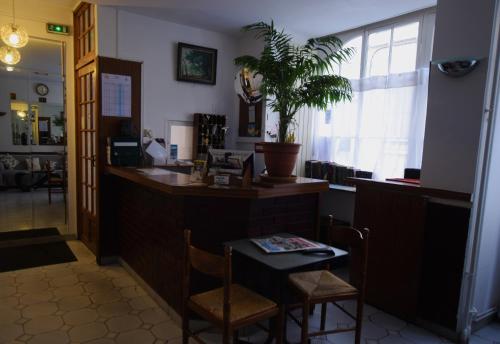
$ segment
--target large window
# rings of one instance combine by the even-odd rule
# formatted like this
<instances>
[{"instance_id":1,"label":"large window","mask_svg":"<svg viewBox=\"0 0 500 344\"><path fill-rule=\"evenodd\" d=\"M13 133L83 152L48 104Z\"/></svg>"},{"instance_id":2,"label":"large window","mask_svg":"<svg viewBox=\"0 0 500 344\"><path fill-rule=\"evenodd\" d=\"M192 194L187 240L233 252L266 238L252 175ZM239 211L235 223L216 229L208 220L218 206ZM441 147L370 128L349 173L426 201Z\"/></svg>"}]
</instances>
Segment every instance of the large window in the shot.
<instances>
[{"instance_id":1,"label":"large window","mask_svg":"<svg viewBox=\"0 0 500 344\"><path fill-rule=\"evenodd\" d=\"M326 111L318 113L314 121L312 153L313 159L326 160L373 172L375 178L401 177L405 167L420 167L422 151L427 94L428 67L430 56L434 18L433 14L427 13L400 21L395 21L385 26L373 28L365 28L351 33L343 45L356 48L356 53L349 62L340 66L339 71L341 75L350 79L353 87L353 101L337 104Z\"/></svg>"}]
</instances>

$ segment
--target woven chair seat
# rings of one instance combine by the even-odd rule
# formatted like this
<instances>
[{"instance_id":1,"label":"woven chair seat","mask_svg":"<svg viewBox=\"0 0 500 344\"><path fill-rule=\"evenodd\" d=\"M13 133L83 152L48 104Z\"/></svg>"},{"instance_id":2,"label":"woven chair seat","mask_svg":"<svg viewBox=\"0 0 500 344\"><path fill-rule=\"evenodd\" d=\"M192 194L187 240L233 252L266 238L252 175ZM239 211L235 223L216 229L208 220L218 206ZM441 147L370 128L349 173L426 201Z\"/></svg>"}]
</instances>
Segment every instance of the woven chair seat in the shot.
<instances>
[{"instance_id":1,"label":"woven chair seat","mask_svg":"<svg viewBox=\"0 0 500 344\"><path fill-rule=\"evenodd\" d=\"M290 274L289 279L290 283L303 293L307 295L311 298L340 297L355 295L358 293L357 289L336 276L328 270L320 270L318 271L310 271Z\"/></svg>"},{"instance_id":2,"label":"woven chair seat","mask_svg":"<svg viewBox=\"0 0 500 344\"><path fill-rule=\"evenodd\" d=\"M231 311L230 322L232 323L237 322L256 315L271 311L277 307L276 303L244 287L237 284L232 284L231 289L232 293L231 298ZM190 301L193 305L197 306L215 317L222 322L223 320L223 298L224 288L219 288L210 291L194 295L190 297Z\"/></svg>"}]
</instances>

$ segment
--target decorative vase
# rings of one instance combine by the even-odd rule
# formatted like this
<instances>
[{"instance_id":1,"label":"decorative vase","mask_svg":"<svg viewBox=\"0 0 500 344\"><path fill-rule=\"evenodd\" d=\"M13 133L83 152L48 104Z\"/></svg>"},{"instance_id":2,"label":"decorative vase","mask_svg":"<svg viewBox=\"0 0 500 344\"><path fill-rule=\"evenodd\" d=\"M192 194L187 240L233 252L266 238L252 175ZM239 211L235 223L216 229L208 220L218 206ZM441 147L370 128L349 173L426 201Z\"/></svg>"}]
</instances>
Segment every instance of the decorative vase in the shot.
<instances>
[{"instance_id":1,"label":"decorative vase","mask_svg":"<svg viewBox=\"0 0 500 344\"><path fill-rule=\"evenodd\" d=\"M282 178L290 177L294 168L300 148L301 144L291 143L262 142L262 144L267 174L271 177L284 177Z\"/></svg>"}]
</instances>

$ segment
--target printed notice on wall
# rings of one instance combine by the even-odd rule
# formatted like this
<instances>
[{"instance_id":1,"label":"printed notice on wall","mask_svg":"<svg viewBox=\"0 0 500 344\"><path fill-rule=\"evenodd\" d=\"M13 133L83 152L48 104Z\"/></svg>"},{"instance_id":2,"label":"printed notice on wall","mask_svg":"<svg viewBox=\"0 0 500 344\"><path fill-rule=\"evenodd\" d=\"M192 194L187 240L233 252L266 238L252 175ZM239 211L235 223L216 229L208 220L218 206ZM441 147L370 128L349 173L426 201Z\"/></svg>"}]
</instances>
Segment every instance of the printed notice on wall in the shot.
<instances>
[{"instance_id":1,"label":"printed notice on wall","mask_svg":"<svg viewBox=\"0 0 500 344\"><path fill-rule=\"evenodd\" d=\"M110 74L102 73L102 116L125 117L131 117L131 76L124 75Z\"/></svg>"}]
</instances>

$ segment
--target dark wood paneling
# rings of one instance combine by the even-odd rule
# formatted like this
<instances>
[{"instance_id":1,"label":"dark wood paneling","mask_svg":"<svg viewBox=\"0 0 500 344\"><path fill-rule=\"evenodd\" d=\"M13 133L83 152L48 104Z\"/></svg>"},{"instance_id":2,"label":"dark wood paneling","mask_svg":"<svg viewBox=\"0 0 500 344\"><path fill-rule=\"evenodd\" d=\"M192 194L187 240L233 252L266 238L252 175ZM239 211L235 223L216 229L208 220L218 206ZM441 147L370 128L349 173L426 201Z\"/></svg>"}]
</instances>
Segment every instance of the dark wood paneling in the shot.
<instances>
[{"instance_id":1,"label":"dark wood paneling","mask_svg":"<svg viewBox=\"0 0 500 344\"><path fill-rule=\"evenodd\" d=\"M283 231L299 234L308 237L313 237L316 230L317 223L318 194L308 194L267 199L208 197L173 195L143 186L119 177L109 175L106 179L108 185L112 185L112 207L109 202L105 206L114 219L113 228L105 227L115 238L107 243L112 246L102 252L115 252L120 256L170 305L179 312L181 305L181 291L183 232L185 228L191 229L193 245L217 254L223 251L223 242L257 235L275 233ZM195 292L215 287L214 281L204 276L194 274L192 284Z\"/></svg>"},{"instance_id":2,"label":"dark wood paneling","mask_svg":"<svg viewBox=\"0 0 500 344\"><path fill-rule=\"evenodd\" d=\"M426 204L425 199L419 196L375 188L357 186L354 227L365 228L370 228L370 236L368 260L367 289L366 297L368 302L386 311L408 319L414 318L416 314L419 288L419 281L421 270L421 257L423 249L423 232Z\"/></svg>"},{"instance_id":3,"label":"dark wood paneling","mask_svg":"<svg viewBox=\"0 0 500 344\"><path fill-rule=\"evenodd\" d=\"M470 211L469 195L442 190L428 189L400 183L361 180L356 179L355 227L366 227L370 229L367 287L367 302L385 311L408 320L422 319L455 330L464 260ZM433 197L446 196L450 197L455 205L442 205ZM446 199L439 198L439 202L451 203Z\"/></svg>"},{"instance_id":4,"label":"dark wood paneling","mask_svg":"<svg viewBox=\"0 0 500 344\"><path fill-rule=\"evenodd\" d=\"M425 227L425 239L421 288L418 313L419 317L452 329L456 328L462 277L470 213L470 209L448 205L429 203Z\"/></svg>"}]
</instances>

